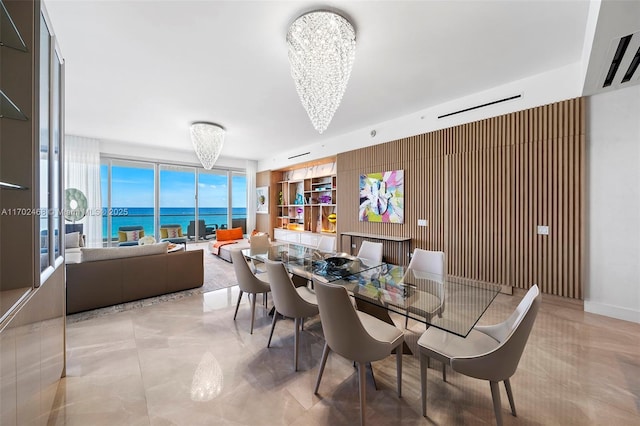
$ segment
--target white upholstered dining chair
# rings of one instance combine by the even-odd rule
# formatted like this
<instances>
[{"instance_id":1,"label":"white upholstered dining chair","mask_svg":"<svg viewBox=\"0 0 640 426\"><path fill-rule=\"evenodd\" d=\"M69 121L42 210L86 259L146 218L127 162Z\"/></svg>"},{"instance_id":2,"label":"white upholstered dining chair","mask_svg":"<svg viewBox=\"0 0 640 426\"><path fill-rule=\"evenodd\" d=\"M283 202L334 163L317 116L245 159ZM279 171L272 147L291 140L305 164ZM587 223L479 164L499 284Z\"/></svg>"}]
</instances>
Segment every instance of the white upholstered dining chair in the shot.
<instances>
[{"instance_id":1,"label":"white upholstered dining chair","mask_svg":"<svg viewBox=\"0 0 640 426\"><path fill-rule=\"evenodd\" d=\"M268 234L258 234L251 236L249 241L250 245L250 251L252 255L259 254L264 254L268 253L271 245L270 240ZM263 268L260 268L261 262L258 262L251 258L251 268L254 273L263 273L267 271Z\"/></svg>"},{"instance_id":2,"label":"white upholstered dining chair","mask_svg":"<svg viewBox=\"0 0 640 426\"><path fill-rule=\"evenodd\" d=\"M433 327L426 330L419 339L421 387L423 416L426 417L427 365L428 358L435 358L448 365L455 371L468 376L489 381L497 424L502 425L501 403L498 383L503 380L513 416L517 416L509 378L515 373L535 320L541 302L541 298L538 287L534 285L528 291L512 314L504 322L487 326L475 326L466 338L460 337ZM443 381L447 379L443 368Z\"/></svg>"},{"instance_id":3,"label":"white upholstered dining chair","mask_svg":"<svg viewBox=\"0 0 640 426\"><path fill-rule=\"evenodd\" d=\"M334 237L330 237L326 236L322 235L324 236L320 236L317 247L317 249L322 251L329 252L334 252L335 250L335 243L336 239Z\"/></svg>"},{"instance_id":4,"label":"white upholstered dining chair","mask_svg":"<svg viewBox=\"0 0 640 426\"><path fill-rule=\"evenodd\" d=\"M322 325L325 338L325 345L314 391L317 394L329 352L333 351L357 364L360 401L360 413L361 425L365 425L366 391L365 371L367 363L385 358L395 349L396 353L397 381L397 387L398 397L401 397L402 372L402 344L404 340L404 333L392 325L365 313L355 309L345 288L340 286L316 281L315 286Z\"/></svg>"},{"instance_id":5,"label":"white upholstered dining chair","mask_svg":"<svg viewBox=\"0 0 640 426\"><path fill-rule=\"evenodd\" d=\"M432 280L440 280L441 285L444 278L445 270L445 256L443 251L432 251L416 248L413 252L408 268L417 271L428 273ZM441 314L443 307L442 291L429 294L426 292L420 293L426 297L430 297L428 301L416 301L414 307L409 307L408 310L418 312L419 314L429 318L437 314ZM405 318L405 328L408 328L408 314Z\"/></svg>"},{"instance_id":6,"label":"white upholstered dining chair","mask_svg":"<svg viewBox=\"0 0 640 426\"><path fill-rule=\"evenodd\" d=\"M250 332L252 335L254 326L256 300L257 294L262 293L265 297L265 305L266 303L266 294L271 291L270 285L266 277L258 277L251 271L250 267L240 249L233 249L231 252L231 257L238 284L240 290L234 316L235 322L238 310L243 294L247 293L251 301L251 325Z\"/></svg>"},{"instance_id":7,"label":"white upholstered dining chair","mask_svg":"<svg viewBox=\"0 0 640 426\"><path fill-rule=\"evenodd\" d=\"M383 255L383 243L377 243L365 240L361 244L357 257L364 260L364 264L379 265L382 263Z\"/></svg>"},{"instance_id":8,"label":"white upholstered dining chair","mask_svg":"<svg viewBox=\"0 0 640 426\"><path fill-rule=\"evenodd\" d=\"M280 262L275 262L266 260L266 264L267 272L271 286L272 293L275 309L267 347L270 347L273 334L278 317L280 315L294 319L294 370L298 371L299 334L304 318L315 316L319 313L316 295L307 286L295 287L284 265Z\"/></svg>"}]
</instances>

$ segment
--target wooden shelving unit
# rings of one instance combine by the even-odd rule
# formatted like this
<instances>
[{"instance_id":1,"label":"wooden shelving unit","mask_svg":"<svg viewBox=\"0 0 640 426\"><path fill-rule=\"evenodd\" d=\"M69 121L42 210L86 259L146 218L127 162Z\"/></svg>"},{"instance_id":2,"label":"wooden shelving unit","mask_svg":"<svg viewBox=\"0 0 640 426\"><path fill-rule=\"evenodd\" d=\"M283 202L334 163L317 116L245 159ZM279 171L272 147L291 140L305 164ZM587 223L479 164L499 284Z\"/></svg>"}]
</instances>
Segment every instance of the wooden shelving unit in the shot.
<instances>
[{"instance_id":1,"label":"wooden shelving unit","mask_svg":"<svg viewBox=\"0 0 640 426\"><path fill-rule=\"evenodd\" d=\"M305 176L310 175L310 177L286 179L304 169L301 165L301 168L293 171L282 171L281 180L276 181L272 193L275 194L273 201L276 206L277 210L274 226L274 238L291 242L297 242L309 245L316 245L321 234L335 237L336 229L335 224L330 221L330 215L337 213L337 182L335 174L322 174L317 176L312 173L304 173Z\"/></svg>"}]
</instances>

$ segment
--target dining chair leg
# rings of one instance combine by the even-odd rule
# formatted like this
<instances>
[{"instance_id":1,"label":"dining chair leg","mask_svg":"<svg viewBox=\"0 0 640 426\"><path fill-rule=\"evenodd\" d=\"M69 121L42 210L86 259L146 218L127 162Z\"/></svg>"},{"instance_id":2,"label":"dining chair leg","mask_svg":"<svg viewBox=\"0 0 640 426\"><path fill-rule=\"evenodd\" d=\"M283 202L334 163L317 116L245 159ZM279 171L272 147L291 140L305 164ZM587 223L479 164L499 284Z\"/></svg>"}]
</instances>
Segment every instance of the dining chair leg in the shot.
<instances>
[{"instance_id":1,"label":"dining chair leg","mask_svg":"<svg viewBox=\"0 0 640 426\"><path fill-rule=\"evenodd\" d=\"M408 323L409 317L408 319L408 314L405 314L405 329L409 328L408 327Z\"/></svg>"},{"instance_id":2,"label":"dining chair leg","mask_svg":"<svg viewBox=\"0 0 640 426\"><path fill-rule=\"evenodd\" d=\"M444 362L442 362L442 373L443 381L446 382L446 363Z\"/></svg>"},{"instance_id":3,"label":"dining chair leg","mask_svg":"<svg viewBox=\"0 0 640 426\"><path fill-rule=\"evenodd\" d=\"M314 391L314 395L318 393L319 387L323 373L326 363L330 350L330 349L329 345L325 342L321 362L319 369L315 387Z\"/></svg>"},{"instance_id":4,"label":"dining chair leg","mask_svg":"<svg viewBox=\"0 0 640 426\"><path fill-rule=\"evenodd\" d=\"M428 358L424 354L420 353L419 358L420 356L420 378L421 390L422 410L422 414L425 418L427 416L426 411L426 404L427 380L426 376L427 372L427 362Z\"/></svg>"},{"instance_id":5,"label":"dining chair leg","mask_svg":"<svg viewBox=\"0 0 640 426\"><path fill-rule=\"evenodd\" d=\"M257 295L256 293L250 295L251 301L251 321L250 334L253 334L254 323L255 317L255 311Z\"/></svg>"},{"instance_id":6,"label":"dining chair leg","mask_svg":"<svg viewBox=\"0 0 640 426\"><path fill-rule=\"evenodd\" d=\"M357 364L358 372L360 403L360 422L361 426L365 426L365 420L366 398L366 367L363 363L359 362Z\"/></svg>"},{"instance_id":7,"label":"dining chair leg","mask_svg":"<svg viewBox=\"0 0 640 426\"><path fill-rule=\"evenodd\" d=\"M501 407L501 403L499 387L499 383L494 381L490 381L490 384L493 402L494 408L494 414L495 412L497 426L502 426L503 422L502 421Z\"/></svg>"},{"instance_id":8,"label":"dining chair leg","mask_svg":"<svg viewBox=\"0 0 640 426\"><path fill-rule=\"evenodd\" d=\"M278 311L274 311L272 323L272 325L268 342L267 347L268 349L270 346L274 330L278 315Z\"/></svg>"},{"instance_id":9,"label":"dining chair leg","mask_svg":"<svg viewBox=\"0 0 640 426\"><path fill-rule=\"evenodd\" d=\"M301 330L305 331L304 330L304 318L301 318L301 324L300 322L301 326Z\"/></svg>"},{"instance_id":10,"label":"dining chair leg","mask_svg":"<svg viewBox=\"0 0 640 426\"><path fill-rule=\"evenodd\" d=\"M512 390L509 379L506 379L504 382L505 387L513 416L517 417L515 405L513 397Z\"/></svg>"},{"instance_id":11,"label":"dining chair leg","mask_svg":"<svg viewBox=\"0 0 640 426\"><path fill-rule=\"evenodd\" d=\"M402 396L402 356L403 352L402 348L402 344L396 348L397 380L397 385L398 397L401 398Z\"/></svg>"},{"instance_id":12,"label":"dining chair leg","mask_svg":"<svg viewBox=\"0 0 640 426\"><path fill-rule=\"evenodd\" d=\"M265 293L267 292L263 293L263 299L264 307L267 308L267 293Z\"/></svg>"},{"instance_id":13,"label":"dining chair leg","mask_svg":"<svg viewBox=\"0 0 640 426\"><path fill-rule=\"evenodd\" d=\"M295 318L294 321L294 329L295 327L294 336L294 371L298 371L298 356L299 342L300 326L301 318Z\"/></svg>"},{"instance_id":14,"label":"dining chair leg","mask_svg":"<svg viewBox=\"0 0 640 426\"><path fill-rule=\"evenodd\" d=\"M236 320L236 318L238 310L241 300L243 293L243 292L244 291L240 290L239 294L235 311L233 319Z\"/></svg>"},{"instance_id":15,"label":"dining chair leg","mask_svg":"<svg viewBox=\"0 0 640 426\"><path fill-rule=\"evenodd\" d=\"M372 363L370 362L368 362L367 365L369 368L371 372L372 381L373 381L374 388L376 391L378 390L374 372L373 370Z\"/></svg>"}]
</instances>

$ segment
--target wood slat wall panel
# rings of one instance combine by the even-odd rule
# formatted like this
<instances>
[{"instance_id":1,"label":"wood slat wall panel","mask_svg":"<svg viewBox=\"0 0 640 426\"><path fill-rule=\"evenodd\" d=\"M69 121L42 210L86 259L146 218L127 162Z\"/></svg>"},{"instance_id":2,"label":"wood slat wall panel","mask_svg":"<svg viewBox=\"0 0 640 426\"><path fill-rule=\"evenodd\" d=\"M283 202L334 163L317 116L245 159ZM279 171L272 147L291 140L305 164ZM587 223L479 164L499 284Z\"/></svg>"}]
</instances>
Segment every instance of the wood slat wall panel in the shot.
<instances>
[{"instance_id":1,"label":"wood slat wall panel","mask_svg":"<svg viewBox=\"0 0 640 426\"><path fill-rule=\"evenodd\" d=\"M527 289L536 282L545 293L582 299L584 246L585 133L586 129L584 99L579 98L496 117L339 154L337 160L338 198L338 232L355 231L393 236L412 236L414 247L445 251L448 273ZM405 172L405 224L366 223L358 221L359 178L361 174L402 168ZM397 263L395 249L385 248L385 260ZM537 225L549 225L550 235L537 235ZM417 227L417 219L428 219L428 227Z\"/></svg>"}]
</instances>

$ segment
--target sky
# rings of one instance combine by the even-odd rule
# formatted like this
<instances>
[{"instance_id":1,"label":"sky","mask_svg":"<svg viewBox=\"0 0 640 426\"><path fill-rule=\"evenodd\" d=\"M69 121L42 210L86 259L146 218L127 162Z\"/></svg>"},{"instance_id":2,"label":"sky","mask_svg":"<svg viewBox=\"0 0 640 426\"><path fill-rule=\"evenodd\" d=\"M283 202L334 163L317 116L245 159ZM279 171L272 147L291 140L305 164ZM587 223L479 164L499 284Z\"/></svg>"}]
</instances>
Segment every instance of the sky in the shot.
<instances>
[{"instance_id":1,"label":"sky","mask_svg":"<svg viewBox=\"0 0 640 426\"><path fill-rule=\"evenodd\" d=\"M154 172L153 168L128 167L112 165L112 207L154 207ZM195 177L194 168L188 171L168 170L160 170L160 207L195 207ZM200 170L198 186L199 200L199 207L227 207L228 196L227 172L219 172ZM246 177L242 175L232 175L232 192L233 207L246 207ZM108 165L101 165L101 176L102 202L103 208L107 206Z\"/></svg>"}]
</instances>

